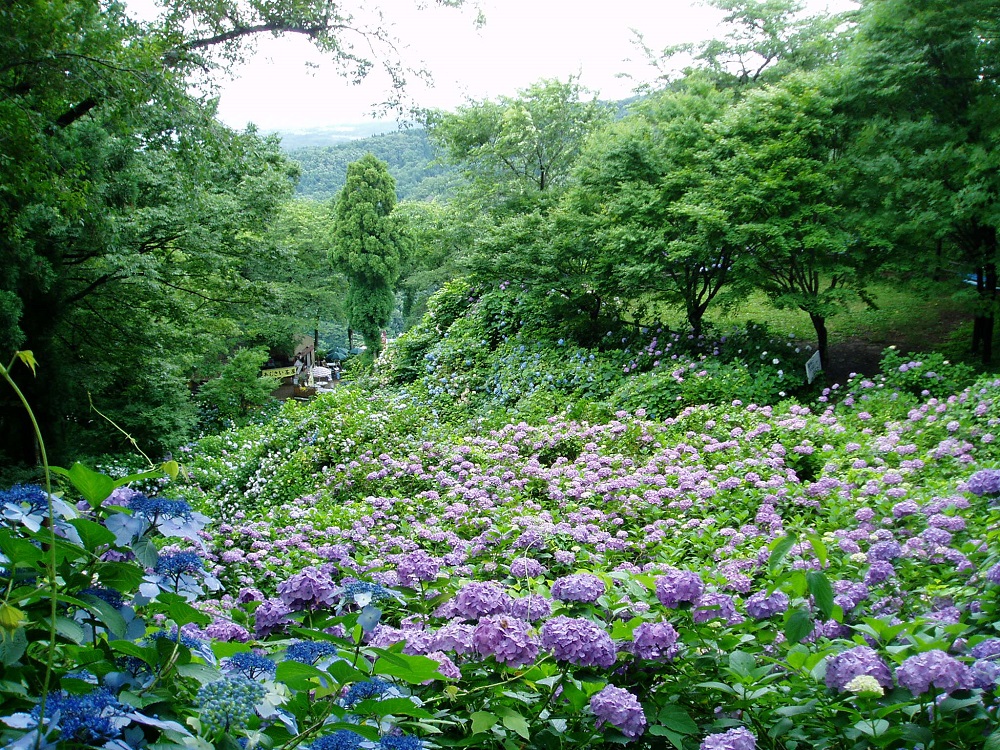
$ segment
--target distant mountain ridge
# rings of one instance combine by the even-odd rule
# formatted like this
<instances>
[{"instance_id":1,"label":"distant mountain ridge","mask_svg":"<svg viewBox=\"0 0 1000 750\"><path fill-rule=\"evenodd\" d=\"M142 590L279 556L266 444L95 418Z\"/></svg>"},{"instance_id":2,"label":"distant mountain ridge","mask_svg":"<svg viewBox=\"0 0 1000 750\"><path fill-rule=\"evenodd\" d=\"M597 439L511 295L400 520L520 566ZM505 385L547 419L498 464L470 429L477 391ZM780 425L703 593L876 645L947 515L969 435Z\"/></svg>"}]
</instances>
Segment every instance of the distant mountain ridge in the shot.
<instances>
[{"instance_id":1,"label":"distant mountain ridge","mask_svg":"<svg viewBox=\"0 0 1000 750\"><path fill-rule=\"evenodd\" d=\"M400 200L424 200L447 194L458 177L458 169L438 163L425 130L418 128L400 130L395 123L371 123L357 126L350 125L293 132L280 132L283 148L290 158L300 164L302 173L296 192L299 197L322 201L331 200L343 186L346 179L347 165L370 153L387 163L397 186L397 195ZM365 130L377 131L366 134Z\"/></svg>"}]
</instances>

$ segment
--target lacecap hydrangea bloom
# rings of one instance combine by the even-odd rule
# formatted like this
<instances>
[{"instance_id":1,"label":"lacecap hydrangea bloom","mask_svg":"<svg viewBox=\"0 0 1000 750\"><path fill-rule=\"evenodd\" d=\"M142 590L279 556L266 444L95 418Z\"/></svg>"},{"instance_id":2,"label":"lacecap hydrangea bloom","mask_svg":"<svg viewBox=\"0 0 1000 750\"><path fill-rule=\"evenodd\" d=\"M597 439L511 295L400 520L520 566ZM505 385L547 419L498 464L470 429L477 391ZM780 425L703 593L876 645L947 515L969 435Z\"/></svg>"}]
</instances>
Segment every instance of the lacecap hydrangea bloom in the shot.
<instances>
[{"instance_id":1,"label":"lacecap hydrangea bloom","mask_svg":"<svg viewBox=\"0 0 1000 750\"><path fill-rule=\"evenodd\" d=\"M266 694L264 686L243 676L231 676L201 686L198 692L197 699L200 711L199 716L203 729L207 735L217 735L221 733L239 732L247 728L249 721L255 714L256 707L263 699Z\"/></svg>"},{"instance_id":2,"label":"lacecap hydrangea bloom","mask_svg":"<svg viewBox=\"0 0 1000 750\"><path fill-rule=\"evenodd\" d=\"M380 738L378 746L380 750L421 750L423 744L419 737L412 735L403 734L393 735L389 734Z\"/></svg>"},{"instance_id":3,"label":"lacecap hydrangea bloom","mask_svg":"<svg viewBox=\"0 0 1000 750\"><path fill-rule=\"evenodd\" d=\"M310 750L356 750L360 745L364 738L359 734L351 730L344 729L319 738L309 745Z\"/></svg>"},{"instance_id":4,"label":"lacecap hydrangea bloom","mask_svg":"<svg viewBox=\"0 0 1000 750\"><path fill-rule=\"evenodd\" d=\"M700 746L700 750L756 750L756 738L750 731L743 727L738 727L725 732L706 735Z\"/></svg>"},{"instance_id":5,"label":"lacecap hydrangea bloom","mask_svg":"<svg viewBox=\"0 0 1000 750\"><path fill-rule=\"evenodd\" d=\"M588 573L580 573L557 578L551 586L551 595L553 599L566 602L572 602L593 603L606 593L606 586L603 580L595 575Z\"/></svg>"},{"instance_id":6,"label":"lacecap hydrangea bloom","mask_svg":"<svg viewBox=\"0 0 1000 750\"><path fill-rule=\"evenodd\" d=\"M663 575L656 578L656 596L665 607L676 608L683 603L692 603L700 597L704 591L704 584L698 574L694 572L670 568Z\"/></svg>"},{"instance_id":7,"label":"lacecap hydrangea bloom","mask_svg":"<svg viewBox=\"0 0 1000 750\"><path fill-rule=\"evenodd\" d=\"M643 709L636 696L626 690L612 685L608 685L590 699L590 708L597 718L597 727L607 724L617 727L627 737L632 738L640 736L645 732L647 722Z\"/></svg>"},{"instance_id":8,"label":"lacecap hydrangea bloom","mask_svg":"<svg viewBox=\"0 0 1000 750\"><path fill-rule=\"evenodd\" d=\"M501 615L482 617L473 632L473 644L477 652L484 656L493 656L497 661L513 667L524 666L534 662L539 652L539 642L531 625L527 621L509 616Z\"/></svg>"},{"instance_id":9,"label":"lacecap hydrangea bloom","mask_svg":"<svg viewBox=\"0 0 1000 750\"><path fill-rule=\"evenodd\" d=\"M896 670L896 679L900 685L909 689L914 696L921 695L933 687L942 692L949 693L973 687L974 679L968 667L938 648L908 657Z\"/></svg>"},{"instance_id":10,"label":"lacecap hydrangea bloom","mask_svg":"<svg viewBox=\"0 0 1000 750\"><path fill-rule=\"evenodd\" d=\"M564 661L579 666L597 666L607 668L613 666L617 658L616 648L609 634L601 627L587 619L558 616L545 622L542 629L541 642L543 647L552 651L557 661Z\"/></svg>"},{"instance_id":11,"label":"lacecap hydrangea bloom","mask_svg":"<svg viewBox=\"0 0 1000 750\"><path fill-rule=\"evenodd\" d=\"M233 674L240 674L252 680L274 676L276 669L276 664L265 656L252 652L240 652L222 661L221 666L226 673Z\"/></svg>"},{"instance_id":12,"label":"lacecap hydrangea bloom","mask_svg":"<svg viewBox=\"0 0 1000 750\"><path fill-rule=\"evenodd\" d=\"M298 640L289 645L284 656L288 660L313 665L326 657L337 657L338 649L334 643L326 641L316 641Z\"/></svg>"},{"instance_id":13,"label":"lacecap hydrangea bloom","mask_svg":"<svg viewBox=\"0 0 1000 750\"><path fill-rule=\"evenodd\" d=\"M50 718L58 715L58 725L60 729L60 739L64 741L76 741L93 745L106 742L120 736L122 728L130 722L124 715L130 709L121 703L106 688L100 688L85 695L71 695L60 692L49 694L46 701L46 717ZM37 705L31 715L37 724L40 713Z\"/></svg>"},{"instance_id":14,"label":"lacecap hydrangea bloom","mask_svg":"<svg viewBox=\"0 0 1000 750\"><path fill-rule=\"evenodd\" d=\"M891 689L893 685L892 676L888 666L875 650L867 646L858 646L835 655L827 660L825 681L828 688L842 693L852 680L862 675L874 678L883 689Z\"/></svg>"}]
</instances>

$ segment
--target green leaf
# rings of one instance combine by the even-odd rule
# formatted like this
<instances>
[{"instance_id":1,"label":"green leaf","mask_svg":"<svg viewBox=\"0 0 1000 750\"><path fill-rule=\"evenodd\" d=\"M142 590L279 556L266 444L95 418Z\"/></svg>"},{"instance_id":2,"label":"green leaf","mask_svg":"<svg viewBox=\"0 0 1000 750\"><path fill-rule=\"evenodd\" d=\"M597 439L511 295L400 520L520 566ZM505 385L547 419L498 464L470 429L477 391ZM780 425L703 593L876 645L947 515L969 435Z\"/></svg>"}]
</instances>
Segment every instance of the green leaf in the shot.
<instances>
[{"instance_id":1,"label":"green leaf","mask_svg":"<svg viewBox=\"0 0 1000 750\"><path fill-rule=\"evenodd\" d=\"M823 616L828 619L832 616L834 604L834 594L833 589L827 577L822 573L818 571L808 571L807 576L808 588Z\"/></svg>"},{"instance_id":2,"label":"green leaf","mask_svg":"<svg viewBox=\"0 0 1000 750\"><path fill-rule=\"evenodd\" d=\"M368 679L368 675L364 672L352 666L345 660L338 660L330 664L325 670L334 680L341 684L345 684L353 682L359 682Z\"/></svg>"},{"instance_id":3,"label":"green leaf","mask_svg":"<svg viewBox=\"0 0 1000 750\"><path fill-rule=\"evenodd\" d=\"M113 562L100 563L97 569L98 578L103 585L123 593L128 593L134 591L144 579L143 569L133 563Z\"/></svg>"},{"instance_id":4,"label":"green leaf","mask_svg":"<svg viewBox=\"0 0 1000 750\"><path fill-rule=\"evenodd\" d=\"M771 553L769 557L768 566L769 570L773 572L780 566L784 558L796 543L796 537L793 535L788 535L778 540L773 544Z\"/></svg>"},{"instance_id":5,"label":"green leaf","mask_svg":"<svg viewBox=\"0 0 1000 750\"><path fill-rule=\"evenodd\" d=\"M984 750L1000 750L1000 729L990 734L986 739L984 745Z\"/></svg>"},{"instance_id":6,"label":"green leaf","mask_svg":"<svg viewBox=\"0 0 1000 750\"><path fill-rule=\"evenodd\" d=\"M126 656L130 656L139 659L152 667L158 663L158 653L156 649L151 647L143 647L129 641L119 640L110 641L109 646L116 652Z\"/></svg>"},{"instance_id":7,"label":"green leaf","mask_svg":"<svg viewBox=\"0 0 1000 750\"><path fill-rule=\"evenodd\" d=\"M784 633L788 642L794 644L798 643L812 631L814 626L812 620L807 611L799 609L792 611L788 616L784 628Z\"/></svg>"},{"instance_id":8,"label":"green leaf","mask_svg":"<svg viewBox=\"0 0 1000 750\"><path fill-rule=\"evenodd\" d=\"M109 497L116 487L115 481L111 477L94 471L78 462L72 465L68 471L57 472L65 475L92 507L98 507Z\"/></svg>"},{"instance_id":9,"label":"green leaf","mask_svg":"<svg viewBox=\"0 0 1000 750\"><path fill-rule=\"evenodd\" d=\"M87 609L94 615L96 620L104 624L109 632L116 635L124 635L127 627L125 621L120 612L105 601L95 596L88 594L79 595L80 600L84 602Z\"/></svg>"},{"instance_id":10,"label":"green leaf","mask_svg":"<svg viewBox=\"0 0 1000 750\"><path fill-rule=\"evenodd\" d=\"M472 735L486 731L494 726L498 722L498 717L492 713L483 711L476 711L471 714L472 726Z\"/></svg>"},{"instance_id":11,"label":"green leaf","mask_svg":"<svg viewBox=\"0 0 1000 750\"><path fill-rule=\"evenodd\" d=\"M138 560L144 567L149 568L155 567L158 559L158 554L154 544L150 539L142 538L132 544L131 548L133 553Z\"/></svg>"},{"instance_id":12,"label":"green leaf","mask_svg":"<svg viewBox=\"0 0 1000 750\"><path fill-rule=\"evenodd\" d=\"M115 481L115 488L125 486L134 482L141 481L146 479L161 478L164 474L164 470L158 469L154 469L130 475L119 479Z\"/></svg>"},{"instance_id":13,"label":"green leaf","mask_svg":"<svg viewBox=\"0 0 1000 750\"><path fill-rule=\"evenodd\" d=\"M4 632L2 638L0 638L0 662L5 666L11 666L17 662L25 652L28 645L28 641L24 628L18 628L12 633Z\"/></svg>"},{"instance_id":14,"label":"green leaf","mask_svg":"<svg viewBox=\"0 0 1000 750\"><path fill-rule=\"evenodd\" d=\"M420 655L392 654L382 649L372 649L380 655L373 665L373 674L393 676L412 684L418 684L431 680L440 680L446 678L439 671L439 663L433 659Z\"/></svg>"},{"instance_id":15,"label":"green leaf","mask_svg":"<svg viewBox=\"0 0 1000 750\"><path fill-rule=\"evenodd\" d=\"M513 731L526 740L530 739L528 720L519 713L508 707L503 707L498 709L502 716L502 721L505 727Z\"/></svg>"},{"instance_id":16,"label":"green leaf","mask_svg":"<svg viewBox=\"0 0 1000 750\"><path fill-rule=\"evenodd\" d=\"M59 634L71 642L78 644L82 644L84 639L84 632L82 626L75 620L60 615L56 617L56 629Z\"/></svg>"},{"instance_id":17,"label":"green leaf","mask_svg":"<svg viewBox=\"0 0 1000 750\"><path fill-rule=\"evenodd\" d=\"M218 669L209 665L191 662L193 663L179 664L175 667L178 674L182 676L195 679L203 685L220 679L221 675Z\"/></svg>"},{"instance_id":18,"label":"green leaf","mask_svg":"<svg viewBox=\"0 0 1000 750\"><path fill-rule=\"evenodd\" d=\"M664 726L682 735L694 734L698 732L698 725L690 716L687 711L677 704L667 704L660 711L657 717L658 722Z\"/></svg>"},{"instance_id":19,"label":"green leaf","mask_svg":"<svg viewBox=\"0 0 1000 750\"><path fill-rule=\"evenodd\" d=\"M276 680L284 683L294 690L309 690L318 686L321 682L329 680L329 676L315 666L287 660L281 662L277 665Z\"/></svg>"},{"instance_id":20,"label":"green leaf","mask_svg":"<svg viewBox=\"0 0 1000 750\"><path fill-rule=\"evenodd\" d=\"M89 551L94 552L100 547L113 545L115 541L115 535L104 526L84 518L77 518L69 521L69 524L75 528L79 534L84 547Z\"/></svg>"},{"instance_id":21,"label":"green leaf","mask_svg":"<svg viewBox=\"0 0 1000 750\"><path fill-rule=\"evenodd\" d=\"M807 537L810 544L819 561L821 568L826 568L828 556L826 546L818 535L812 534Z\"/></svg>"},{"instance_id":22,"label":"green leaf","mask_svg":"<svg viewBox=\"0 0 1000 750\"><path fill-rule=\"evenodd\" d=\"M373 698L360 701L353 709L355 713L383 717L391 715L408 716L420 718L432 718L432 714L416 705L411 699L403 697L380 699Z\"/></svg>"},{"instance_id":23,"label":"green leaf","mask_svg":"<svg viewBox=\"0 0 1000 750\"><path fill-rule=\"evenodd\" d=\"M162 592L157 596L156 603L164 607L168 615L179 627L191 623L204 627L211 623L211 617L193 607L183 596L169 592Z\"/></svg>"},{"instance_id":24,"label":"green leaf","mask_svg":"<svg viewBox=\"0 0 1000 750\"><path fill-rule=\"evenodd\" d=\"M666 727L658 725L653 725L648 729L650 735L666 737L673 745L678 750L684 750L683 739L684 741L684 735L676 732Z\"/></svg>"},{"instance_id":25,"label":"green leaf","mask_svg":"<svg viewBox=\"0 0 1000 750\"><path fill-rule=\"evenodd\" d=\"M0 529L0 551L16 566L30 566L30 564L39 562L44 558L44 553L41 549L25 539L14 537L7 529Z\"/></svg>"},{"instance_id":26,"label":"green leaf","mask_svg":"<svg viewBox=\"0 0 1000 750\"><path fill-rule=\"evenodd\" d=\"M737 674L743 677L748 677L756 666L756 661L752 655L738 650L731 653L729 657L730 668Z\"/></svg>"}]
</instances>

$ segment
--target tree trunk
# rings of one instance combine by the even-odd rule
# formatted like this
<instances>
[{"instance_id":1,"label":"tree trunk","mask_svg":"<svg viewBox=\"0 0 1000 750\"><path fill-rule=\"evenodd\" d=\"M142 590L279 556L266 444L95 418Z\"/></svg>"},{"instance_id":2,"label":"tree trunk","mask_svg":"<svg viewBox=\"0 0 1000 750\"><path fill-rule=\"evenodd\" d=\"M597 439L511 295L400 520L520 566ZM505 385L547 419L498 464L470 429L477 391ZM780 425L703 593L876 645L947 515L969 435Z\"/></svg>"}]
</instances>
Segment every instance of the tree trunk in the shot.
<instances>
[{"instance_id":1,"label":"tree trunk","mask_svg":"<svg viewBox=\"0 0 1000 750\"><path fill-rule=\"evenodd\" d=\"M353 344L353 328L348 327L347 331L348 343L348 354L350 354L354 347Z\"/></svg>"},{"instance_id":2,"label":"tree trunk","mask_svg":"<svg viewBox=\"0 0 1000 750\"><path fill-rule=\"evenodd\" d=\"M825 372L828 366L828 333L825 322L825 317L810 313L810 318L815 330L817 338L817 345L820 357L821 366Z\"/></svg>"}]
</instances>

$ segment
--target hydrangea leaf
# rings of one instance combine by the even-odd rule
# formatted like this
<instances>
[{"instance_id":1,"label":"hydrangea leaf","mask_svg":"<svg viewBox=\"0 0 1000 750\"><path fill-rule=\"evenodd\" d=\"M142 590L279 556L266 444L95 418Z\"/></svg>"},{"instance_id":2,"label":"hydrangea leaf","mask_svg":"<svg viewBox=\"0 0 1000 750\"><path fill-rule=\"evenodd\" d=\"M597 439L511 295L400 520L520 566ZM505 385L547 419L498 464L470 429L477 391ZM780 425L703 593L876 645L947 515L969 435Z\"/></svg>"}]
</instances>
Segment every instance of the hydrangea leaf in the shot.
<instances>
[{"instance_id":1,"label":"hydrangea leaf","mask_svg":"<svg viewBox=\"0 0 1000 750\"><path fill-rule=\"evenodd\" d=\"M779 568L784 558L796 543L796 537L793 535L788 535L776 541L773 545L771 553L768 562L768 568L772 572Z\"/></svg>"},{"instance_id":2,"label":"hydrangea leaf","mask_svg":"<svg viewBox=\"0 0 1000 750\"><path fill-rule=\"evenodd\" d=\"M432 714L416 705L410 698L402 697L380 699L373 698L360 701L354 709L356 713L364 715L372 715L383 717L391 715L406 716L421 718L431 718Z\"/></svg>"},{"instance_id":3,"label":"hydrangea leaf","mask_svg":"<svg viewBox=\"0 0 1000 750\"><path fill-rule=\"evenodd\" d=\"M439 670L439 663L431 658L419 655L393 654L381 649L375 649L379 655L373 666L373 673L381 675L396 677L412 684L418 684L431 680L445 679Z\"/></svg>"},{"instance_id":4,"label":"hydrangea leaf","mask_svg":"<svg viewBox=\"0 0 1000 750\"><path fill-rule=\"evenodd\" d=\"M513 731L521 737L526 740L530 739L529 725L527 720L524 716L512 709L507 707L503 707L498 709L502 716L502 721L505 727Z\"/></svg>"},{"instance_id":5,"label":"hydrangea leaf","mask_svg":"<svg viewBox=\"0 0 1000 750\"><path fill-rule=\"evenodd\" d=\"M472 730L473 735L484 732L493 727L499 719L495 714L484 711L476 711L471 714Z\"/></svg>"},{"instance_id":6,"label":"hydrangea leaf","mask_svg":"<svg viewBox=\"0 0 1000 750\"><path fill-rule=\"evenodd\" d=\"M808 612L801 610L795 610L790 613L786 621L784 629L784 633L788 642L794 644L798 643L812 631L814 626Z\"/></svg>"},{"instance_id":7,"label":"hydrangea leaf","mask_svg":"<svg viewBox=\"0 0 1000 750\"><path fill-rule=\"evenodd\" d=\"M698 726L690 716L686 710L675 704L668 704L662 708L657 716L659 723L680 734L694 734L698 732Z\"/></svg>"},{"instance_id":8,"label":"hydrangea leaf","mask_svg":"<svg viewBox=\"0 0 1000 750\"><path fill-rule=\"evenodd\" d=\"M72 465L68 471L53 467L54 472L66 476L92 507L98 507L109 497L116 487L116 483L111 477L94 471L81 463L77 462Z\"/></svg>"},{"instance_id":9,"label":"hydrangea leaf","mask_svg":"<svg viewBox=\"0 0 1000 750\"><path fill-rule=\"evenodd\" d=\"M807 574L807 581L809 590L815 601L817 606L824 617L828 619L832 617L834 605L834 592L829 580L824 574L818 571L809 571Z\"/></svg>"},{"instance_id":10,"label":"hydrangea leaf","mask_svg":"<svg viewBox=\"0 0 1000 750\"><path fill-rule=\"evenodd\" d=\"M82 518L76 518L68 522L77 530L83 547L89 551L93 552L99 547L112 545L116 540L116 535L106 527L98 523Z\"/></svg>"}]
</instances>

